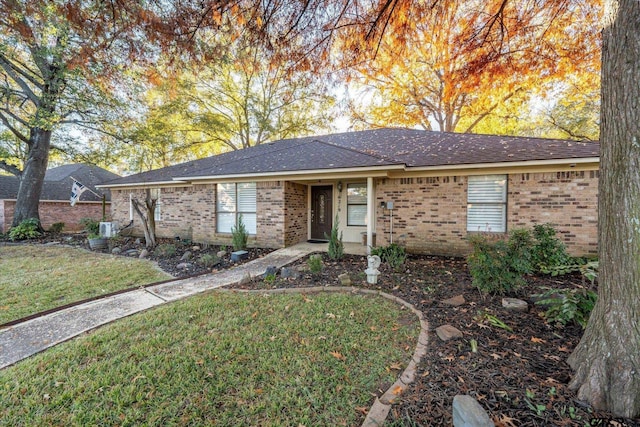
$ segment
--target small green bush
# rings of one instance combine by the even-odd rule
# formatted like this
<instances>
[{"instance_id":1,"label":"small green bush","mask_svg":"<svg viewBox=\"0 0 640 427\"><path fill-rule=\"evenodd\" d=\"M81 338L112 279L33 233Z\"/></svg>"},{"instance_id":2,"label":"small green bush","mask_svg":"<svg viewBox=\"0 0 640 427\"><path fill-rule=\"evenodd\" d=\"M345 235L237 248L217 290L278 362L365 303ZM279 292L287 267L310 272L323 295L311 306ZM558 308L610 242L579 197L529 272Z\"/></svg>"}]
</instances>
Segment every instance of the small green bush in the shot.
<instances>
[{"instance_id":1,"label":"small green bush","mask_svg":"<svg viewBox=\"0 0 640 427\"><path fill-rule=\"evenodd\" d=\"M220 258L215 255L216 254L204 254L199 257L198 262L201 265L206 268L211 268L217 265L221 262Z\"/></svg>"},{"instance_id":2,"label":"small green bush","mask_svg":"<svg viewBox=\"0 0 640 427\"><path fill-rule=\"evenodd\" d=\"M323 268L323 264L322 257L321 255L316 254L310 256L307 261L307 264L310 270L313 274L317 274L321 272Z\"/></svg>"},{"instance_id":3,"label":"small green bush","mask_svg":"<svg viewBox=\"0 0 640 427\"><path fill-rule=\"evenodd\" d=\"M35 238L40 236L41 234L39 230L40 223L38 219L34 218L24 219L18 226L10 228L8 235L12 241L18 240L22 240Z\"/></svg>"},{"instance_id":4,"label":"small green bush","mask_svg":"<svg viewBox=\"0 0 640 427\"><path fill-rule=\"evenodd\" d=\"M237 226L232 227L232 244L234 251L242 250L247 247L248 235L245 225L243 221L242 215L238 216Z\"/></svg>"},{"instance_id":5,"label":"small green bush","mask_svg":"<svg viewBox=\"0 0 640 427\"><path fill-rule=\"evenodd\" d=\"M170 244L164 243L166 244L161 244L156 247L155 250L156 255L163 257L170 257L176 254L177 250L176 246L174 244Z\"/></svg>"},{"instance_id":6,"label":"small green bush","mask_svg":"<svg viewBox=\"0 0 640 427\"><path fill-rule=\"evenodd\" d=\"M266 275L263 280L265 284L270 285L270 286L274 284L275 284L277 278L276 274L271 273L271 274Z\"/></svg>"},{"instance_id":7,"label":"small green bush","mask_svg":"<svg viewBox=\"0 0 640 427\"><path fill-rule=\"evenodd\" d=\"M556 231L551 224L538 224L533 227L533 236L535 240L535 244L532 249L532 261L536 270L544 273L548 273L556 267L569 264L571 258L568 254L565 246L562 242L556 235Z\"/></svg>"},{"instance_id":8,"label":"small green bush","mask_svg":"<svg viewBox=\"0 0 640 427\"><path fill-rule=\"evenodd\" d=\"M65 226L65 223L63 222L58 222L53 224L52 224L50 228L49 227L49 232L54 233L61 233L63 230Z\"/></svg>"},{"instance_id":9,"label":"small green bush","mask_svg":"<svg viewBox=\"0 0 640 427\"><path fill-rule=\"evenodd\" d=\"M91 218L83 218L79 221L82 226L83 226L85 231L89 234L98 235L100 226L99 221Z\"/></svg>"},{"instance_id":10,"label":"small green bush","mask_svg":"<svg viewBox=\"0 0 640 427\"><path fill-rule=\"evenodd\" d=\"M526 230L515 230L510 233L508 241L500 240L493 242L488 241L484 235L472 235L469 239L472 246L472 252L467 259L468 267L473 279L473 285L482 292L504 294L515 290L525 284L524 275L532 272L530 257L530 236Z\"/></svg>"},{"instance_id":11,"label":"small green bush","mask_svg":"<svg viewBox=\"0 0 640 427\"><path fill-rule=\"evenodd\" d=\"M575 289L549 289L542 293L533 296L540 299L534 304L543 306L547 308L544 314L545 319L549 322L565 325L572 322L576 323L584 329L589 319L590 314L594 306L597 299L597 295L594 291L582 288Z\"/></svg>"},{"instance_id":12,"label":"small green bush","mask_svg":"<svg viewBox=\"0 0 640 427\"><path fill-rule=\"evenodd\" d=\"M406 260L406 253L405 248L395 243L393 243L387 246L372 248L371 255L378 255L382 262L389 264L396 271L400 269L404 264Z\"/></svg>"},{"instance_id":13,"label":"small green bush","mask_svg":"<svg viewBox=\"0 0 640 427\"><path fill-rule=\"evenodd\" d=\"M325 236L329 238L328 252L329 258L333 260L337 260L341 259L344 255L344 245L342 239L342 232L338 233L339 227L339 220L337 215L336 215L331 231L331 236Z\"/></svg>"}]
</instances>

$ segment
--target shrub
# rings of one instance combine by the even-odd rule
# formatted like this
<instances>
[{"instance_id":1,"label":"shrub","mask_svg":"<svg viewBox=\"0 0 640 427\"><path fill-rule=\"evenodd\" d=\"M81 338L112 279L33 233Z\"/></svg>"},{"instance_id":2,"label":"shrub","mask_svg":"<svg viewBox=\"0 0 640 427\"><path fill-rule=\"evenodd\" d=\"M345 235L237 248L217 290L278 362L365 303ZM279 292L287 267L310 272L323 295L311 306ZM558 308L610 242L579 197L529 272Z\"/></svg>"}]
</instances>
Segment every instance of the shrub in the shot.
<instances>
[{"instance_id":1,"label":"shrub","mask_svg":"<svg viewBox=\"0 0 640 427\"><path fill-rule=\"evenodd\" d=\"M41 235L39 230L40 224L39 220L35 218L24 219L18 226L10 228L8 235L12 241L18 240L22 240L35 238Z\"/></svg>"},{"instance_id":2,"label":"shrub","mask_svg":"<svg viewBox=\"0 0 640 427\"><path fill-rule=\"evenodd\" d=\"M239 215L238 218L237 226L232 227L232 245L234 250L236 251L245 249L247 247L248 235L245 225L243 221L242 215Z\"/></svg>"},{"instance_id":3,"label":"shrub","mask_svg":"<svg viewBox=\"0 0 640 427\"><path fill-rule=\"evenodd\" d=\"M584 329L597 299L597 295L594 291L582 288L575 289L549 289L545 292L533 296L540 299L534 304L548 307L544 314L545 319L549 322L565 325L571 322L577 323Z\"/></svg>"},{"instance_id":4,"label":"shrub","mask_svg":"<svg viewBox=\"0 0 640 427\"><path fill-rule=\"evenodd\" d=\"M556 231L551 224L538 224L533 227L533 235L535 239L535 244L532 250L532 261L535 269L544 273L548 273L553 269L559 266L566 265L570 262L571 258L566 251L566 247L556 235Z\"/></svg>"},{"instance_id":5,"label":"shrub","mask_svg":"<svg viewBox=\"0 0 640 427\"><path fill-rule=\"evenodd\" d=\"M344 255L344 245L342 241L342 231L338 235L339 224L339 220L336 214L335 220L332 227L330 236L325 236L329 238L328 253L330 259L335 260L341 259Z\"/></svg>"},{"instance_id":6,"label":"shrub","mask_svg":"<svg viewBox=\"0 0 640 427\"><path fill-rule=\"evenodd\" d=\"M155 250L156 255L163 257L170 257L176 254L177 250L176 246L173 244L168 244L164 243L166 244L161 244L156 247Z\"/></svg>"},{"instance_id":7,"label":"shrub","mask_svg":"<svg viewBox=\"0 0 640 427\"><path fill-rule=\"evenodd\" d=\"M323 268L323 264L321 255L316 254L310 256L307 261L307 264L310 270L313 274L317 274L321 272Z\"/></svg>"},{"instance_id":8,"label":"shrub","mask_svg":"<svg viewBox=\"0 0 640 427\"><path fill-rule=\"evenodd\" d=\"M473 279L473 285L483 292L503 294L517 289L525 283L524 275L531 273L530 250L530 236L526 230L515 230L510 233L508 241L501 240L491 243L482 235L474 235L469 238L472 248L472 252L467 259L468 267Z\"/></svg>"},{"instance_id":9,"label":"shrub","mask_svg":"<svg viewBox=\"0 0 640 427\"><path fill-rule=\"evenodd\" d=\"M220 263L221 261L219 257L218 257L214 254L204 254L199 257L198 262L201 265L206 268L211 268Z\"/></svg>"},{"instance_id":10,"label":"shrub","mask_svg":"<svg viewBox=\"0 0 640 427\"><path fill-rule=\"evenodd\" d=\"M405 263L406 259L406 253L405 248L395 243L393 243L387 246L372 248L371 255L378 255L382 262L389 264L394 270L398 270Z\"/></svg>"},{"instance_id":11,"label":"shrub","mask_svg":"<svg viewBox=\"0 0 640 427\"><path fill-rule=\"evenodd\" d=\"M99 235L99 230L100 226L99 221L91 218L82 218L79 222L84 228L84 229L88 234Z\"/></svg>"},{"instance_id":12,"label":"shrub","mask_svg":"<svg viewBox=\"0 0 640 427\"><path fill-rule=\"evenodd\" d=\"M54 233L61 233L63 230L65 226L65 223L63 222L58 222L53 224L52 224L50 228L49 227L49 232Z\"/></svg>"}]
</instances>

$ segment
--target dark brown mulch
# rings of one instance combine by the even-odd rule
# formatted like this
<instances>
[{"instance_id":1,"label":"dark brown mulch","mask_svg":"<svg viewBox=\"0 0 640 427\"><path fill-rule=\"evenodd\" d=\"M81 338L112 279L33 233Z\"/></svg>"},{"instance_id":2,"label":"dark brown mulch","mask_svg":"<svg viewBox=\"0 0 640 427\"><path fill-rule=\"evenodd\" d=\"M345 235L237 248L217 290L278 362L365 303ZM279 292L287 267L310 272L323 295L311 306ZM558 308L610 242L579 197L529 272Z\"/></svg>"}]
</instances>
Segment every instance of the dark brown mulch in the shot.
<instances>
[{"instance_id":1,"label":"dark brown mulch","mask_svg":"<svg viewBox=\"0 0 640 427\"><path fill-rule=\"evenodd\" d=\"M147 258L157 263L162 270L177 278L185 277L217 271L250 261L268 254L273 249L247 248L248 257L242 261L232 262L231 257L232 248L226 246L212 245L202 245L179 239L158 238L156 247L148 250ZM118 237L109 239L107 248L100 250L92 250L93 252L112 253L114 248L119 248L118 255L132 257L137 257L145 249L144 240L134 237ZM41 238L25 241L29 243L54 244L61 244L91 250L85 233L68 233L60 234L46 233ZM215 265L207 265L202 261L204 256L214 256L221 251L226 252ZM172 255L167 255L167 251L162 250L168 246L174 247L175 251ZM189 259L182 259L186 252L192 253Z\"/></svg>"},{"instance_id":2,"label":"dark brown mulch","mask_svg":"<svg viewBox=\"0 0 640 427\"><path fill-rule=\"evenodd\" d=\"M576 400L575 395L568 387L572 372L565 361L580 339L583 330L575 324L562 328L547 324L541 316L543 310L534 304L530 296L539 292L543 286L559 288L579 286L583 283L579 274L559 277L533 276L528 278L528 285L513 296L529 302L529 312L513 312L502 308L502 296L483 296L472 285L464 259L411 255L400 273L382 265L378 285L368 285L363 272L366 267L366 258L359 256L347 256L339 261L332 261L324 254L324 269L320 274L302 273L298 279L277 279L274 284L257 279L242 288L300 287L340 285L338 274L349 273L353 285L381 290L400 297L422 310L430 323L429 352L420 364L416 380L399 403L393 406L386 425L397 426L452 426L452 398L458 394L472 395L486 409L497 426L577 426L610 424L593 422L596 417L610 419L609 414L595 414L584 404ZM435 333L435 328L448 323L463 331L463 339L442 342ZM493 326L481 314L488 313L503 321L512 331ZM441 301L461 294L467 303L458 307L448 306ZM477 352L471 352L471 339L477 340ZM297 262L298 267L304 268L306 260ZM623 425L639 425L629 419Z\"/></svg>"}]
</instances>

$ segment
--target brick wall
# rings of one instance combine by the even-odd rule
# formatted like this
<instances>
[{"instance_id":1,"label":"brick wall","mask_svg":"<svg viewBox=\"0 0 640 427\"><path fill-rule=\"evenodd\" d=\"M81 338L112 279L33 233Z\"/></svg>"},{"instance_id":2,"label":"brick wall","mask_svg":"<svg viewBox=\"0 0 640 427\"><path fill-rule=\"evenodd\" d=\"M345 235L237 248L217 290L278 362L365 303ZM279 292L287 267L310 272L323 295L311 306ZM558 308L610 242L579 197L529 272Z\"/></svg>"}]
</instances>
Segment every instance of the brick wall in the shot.
<instances>
[{"instance_id":1,"label":"brick wall","mask_svg":"<svg viewBox=\"0 0 640 427\"><path fill-rule=\"evenodd\" d=\"M284 242L285 246L293 245L307 240L308 234L308 212L307 208L308 194L308 186L289 182L285 182L285 205L284 209L285 215L285 220L284 227L285 231Z\"/></svg>"},{"instance_id":2,"label":"brick wall","mask_svg":"<svg viewBox=\"0 0 640 427\"><path fill-rule=\"evenodd\" d=\"M597 215L598 171L571 171L569 172L535 173L515 174L509 175L508 198L508 228L525 227L531 227L536 224L552 223L572 255L597 254Z\"/></svg>"},{"instance_id":3,"label":"brick wall","mask_svg":"<svg viewBox=\"0 0 640 427\"><path fill-rule=\"evenodd\" d=\"M101 202L77 202L75 206L71 206L68 201L44 201L39 203L39 212L42 225L45 230L48 230L52 224L60 222L65 223L64 231L80 231L84 228L80 223L80 219L85 218L92 218L100 221L102 217L102 206ZM0 231L6 232L12 225L16 202L13 200L2 200L0 203ZM108 217L110 209L110 203L107 201L106 211Z\"/></svg>"},{"instance_id":4,"label":"brick wall","mask_svg":"<svg viewBox=\"0 0 640 427\"><path fill-rule=\"evenodd\" d=\"M409 252L448 255L459 255L467 250L466 235L466 177L431 177L429 178L415 178L381 179L376 182L376 245L381 246L389 243L390 219L389 210L380 208L380 202L394 201L393 220L393 242L403 243Z\"/></svg>"},{"instance_id":5,"label":"brick wall","mask_svg":"<svg viewBox=\"0 0 640 427\"><path fill-rule=\"evenodd\" d=\"M261 182L257 183L257 242L261 247L279 248L285 246L285 187L283 181L274 181L272 182Z\"/></svg>"},{"instance_id":6,"label":"brick wall","mask_svg":"<svg viewBox=\"0 0 640 427\"><path fill-rule=\"evenodd\" d=\"M380 202L394 201L394 241L404 244L410 252L445 255L466 255L469 250L466 238L467 177L434 177L424 178L383 179L376 181L376 229L378 245L388 245L390 225L389 211L380 208ZM572 172L509 174L507 208L507 229L528 227L541 223L552 223L572 255L597 254L597 209L598 171L577 171Z\"/></svg>"}]
</instances>

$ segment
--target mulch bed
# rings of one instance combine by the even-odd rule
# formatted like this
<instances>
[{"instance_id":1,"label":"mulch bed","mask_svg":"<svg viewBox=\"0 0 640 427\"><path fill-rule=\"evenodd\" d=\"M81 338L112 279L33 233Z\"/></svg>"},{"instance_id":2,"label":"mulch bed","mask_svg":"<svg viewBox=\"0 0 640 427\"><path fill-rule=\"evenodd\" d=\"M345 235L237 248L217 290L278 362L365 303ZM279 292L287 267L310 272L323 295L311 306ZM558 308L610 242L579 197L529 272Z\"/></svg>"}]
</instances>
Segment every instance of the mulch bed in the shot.
<instances>
[{"instance_id":1,"label":"mulch bed","mask_svg":"<svg viewBox=\"0 0 640 427\"><path fill-rule=\"evenodd\" d=\"M497 426L574 426L615 424L593 422L595 418L612 419L609 414L595 414L583 403L578 401L567 385L573 373L565 361L580 340L582 329L576 325L561 327L547 324L541 315L543 310L532 302L531 295L539 293L544 286L558 288L581 286L584 280L578 275L566 275L561 277L541 276L528 276L528 285L512 296L529 302L528 312L510 311L502 307L502 296L482 295L473 286L464 259L429 256L410 256L399 273L384 265L380 267L381 274L377 285L368 285L363 272L367 265L365 257L348 255L339 261L332 261L323 253L324 268L320 274L312 274L305 270L306 260L299 261L293 266L304 271L295 279L278 278L274 284L256 278L251 283L235 287L258 289L341 285L337 275L348 272L354 286L376 289L398 296L422 310L430 324L429 352L420 365L416 380L392 409L386 425L397 426L452 426L452 398L458 394L472 395L486 409ZM444 342L435 334L435 327L450 324L463 332L463 338ZM482 313L492 314L505 323L512 331L490 325ZM464 297L465 303L457 308L442 302L459 295ZM471 352L471 339L477 340L477 352ZM637 420L624 420L623 425L640 425Z\"/></svg>"},{"instance_id":2,"label":"mulch bed","mask_svg":"<svg viewBox=\"0 0 640 427\"><path fill-rule=\"evenodd\" d=\"M531 276L527 278L528 284L511 297L521 298L530 304L527 312L510 311L502 307L502 296L481 294L473 287L465 260L457 258L426 256L409 256L401 271L394 271L384 264L380 268L381 273L377 285L369 285L364 274L367 265L365 257L348 255L338 261L332 261L323 253L323 271L314 275L307 270L306 258L289 267L302 272L296 279L276 277L275 282L258 278L237 288L256 289L291 287L340 286L339 274L348 273L354 286L380 290L400 297L422 311L430 323L429 351L420 364L415 381L392 408L386 426L452 426L452 402L455 395L466 394L476 398L498 426L605 426L609 425L640 426L640 420L617 420L615 425L610 414L593 412L588 406L576 399L575 393L567 387L573 371L565 362L582 336L582 329L576 325L559 326L547 324L542 316L543 309L534 304L531 295L541 292L543 287L561 288L581 286L584 280L576 274L557 277L545 276ZM195 261L203 254L214 254L225 248L228 253L213 270L232 267L228 247L202 246L196 250L190 242L161 239L159 243L174 244L177 252L168 258L150 250L149 259L156 261L161 268L178 278L212 271ZM58 242L74 246L89 247L83 235L46 235L40 242L45 243ZM444 342L434 333L437 326L451 325L462 331L464 337ZM111 241L108 253L116 244L123 253L130 249L141 251L144 247L133 238L126 237ZM495 316L512 330L507 330L489 323L483 313ZM447 299L462 295L465 303L457 307L442 303ZM178 268L186 251L192 252L189 268ZM265 255L270 250L250 249L250 260ZM471 340L477 341L477 352L472 351Z\"/></svg>"}]
</instances>

